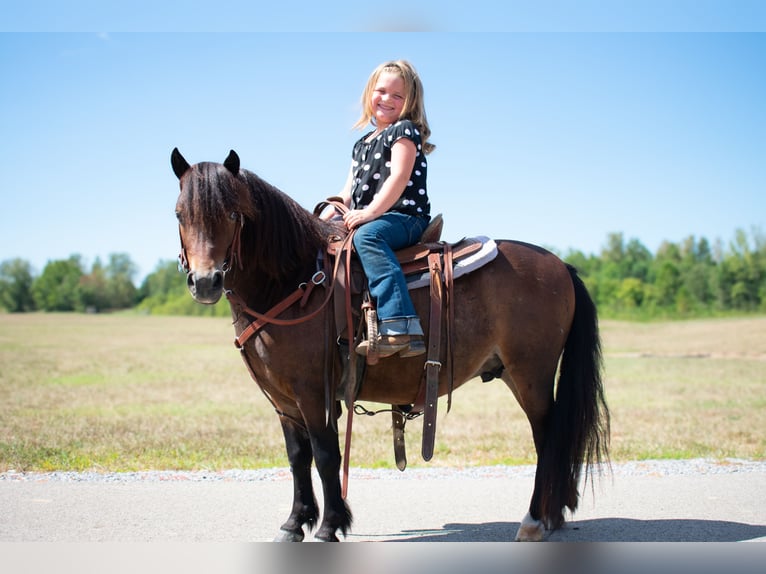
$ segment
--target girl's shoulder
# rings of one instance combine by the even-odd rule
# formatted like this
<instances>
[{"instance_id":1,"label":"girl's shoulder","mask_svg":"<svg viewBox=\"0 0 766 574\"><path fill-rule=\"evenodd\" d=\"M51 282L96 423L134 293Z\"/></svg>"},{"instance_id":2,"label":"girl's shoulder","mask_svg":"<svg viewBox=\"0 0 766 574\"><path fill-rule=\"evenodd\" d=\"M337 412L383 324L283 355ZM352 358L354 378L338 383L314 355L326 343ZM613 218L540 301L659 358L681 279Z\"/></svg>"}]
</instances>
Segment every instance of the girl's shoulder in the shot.
<instances>
[{"instance_id":1,"label":"girl's shoulder","mask_svg":"<svg viewBox=\"0 0 766 574\"><path fill-rule=\"evenodd\" d=\"M385 133L386 143L392 144L400 138L405 137L417 143L420 143L421 137L420 132L414 122L408 119L402 119L387 127Z\"/></svg>"}]
</instances>

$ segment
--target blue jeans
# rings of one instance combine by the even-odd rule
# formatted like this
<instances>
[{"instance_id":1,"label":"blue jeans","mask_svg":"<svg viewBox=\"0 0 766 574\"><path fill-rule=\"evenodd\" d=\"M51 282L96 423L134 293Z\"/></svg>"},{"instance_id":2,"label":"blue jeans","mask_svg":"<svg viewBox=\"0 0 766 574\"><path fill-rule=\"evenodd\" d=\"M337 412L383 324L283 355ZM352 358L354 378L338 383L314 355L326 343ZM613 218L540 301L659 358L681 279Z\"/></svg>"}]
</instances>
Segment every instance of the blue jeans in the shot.
<instances>
[{"instance_id":1,"label":"blue jeans","mask_svg":"<svg viewBox=\"0 0 766 574\"><path fill-rule=\"evenodd\" d=\"M409 294L403 273L393 251L413 245L419 240L428 223L426 219L397 212L388 212L374 220L358 227L353 242L368 280L370 293L376 305L379 322L379 334L384 335L422 335L423 331Z\"/></svg>"}]
</instances>

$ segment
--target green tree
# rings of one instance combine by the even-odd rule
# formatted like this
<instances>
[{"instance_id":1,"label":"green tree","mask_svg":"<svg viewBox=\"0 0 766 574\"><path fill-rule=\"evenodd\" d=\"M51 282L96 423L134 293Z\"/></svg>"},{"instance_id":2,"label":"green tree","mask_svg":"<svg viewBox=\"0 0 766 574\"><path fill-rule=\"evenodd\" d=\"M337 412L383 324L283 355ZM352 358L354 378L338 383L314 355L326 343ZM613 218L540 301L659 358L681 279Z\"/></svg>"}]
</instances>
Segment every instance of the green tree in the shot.
<instances>
[{"instance_id":1,"label":"green tree","mask_svg":"<svg viewBox=\"0 0 766 574\"><path fill-rule=\"evenodd\" d=\"M640 279L633 277L627 277L621 281L616 293L617 304L620 308L627 309L634 309L642 306L646 295L646 291L644 283Z\"/></svg>"},{"instance_id":2,"label":"green tree","mask_svg":"<svg viewBox=\"0 0 766 574\"><path fill-rule=\"evenodd\" d=\"M31 266L27 261L17 258L1 262L0 267L0 306L11 312L23 312L35 310L35 303L32 291L32 285L34 280Z\"/></svg>"},{"instance_id":3,"label":"green tree","mask_svg":"<svg viewBox=\"0 0 766 574\"><path fill-rule=\"evenodd\" d=\"M140 301L140 306L148 310L149 309L165 303L170 297L182 294L186 292L186 281L183 273L179 273L177 261L167 260L159 263L153 272L146 277L138 290L137 296Z\"/></svg>"},{"instance_id":4,"label":"green tree","mask_svg":"<svg viewBox=\"0 0 766 574\"><path fill-rule=\"evenodd\" d=\"M648 288L645 284L648 279L652 262L651 252L638 240L633 238L626 242L622 233L609 233L600 257L600 265L593 266L597 271L595 279L587 285L593 288L592 295L602 309L632 309L640 307L644 304Z\"/></svg>"},{"instance_id":5,"label":"green tree","mask_svg":"<svg viewBox=\"0 0 766 574\"><path fill-rule=\"evenodd\" d=\"M47 263L41 275L33 281L32 291L37 308L46 311L72 311L81 306L79 289L80 279L84 274L80 255L72 255L69 259L52 261Z\"/></svg>"},{"instance_id":6,"label":"green tree","mask_svg":"<svg viewBox=\"0 0 766 574\"><path fill-rule=\"evenodd\" d=\"M98 257L93 265L89 274L80 276L79 287L79 294L77 306L77 310L82 311L98 311L106 309L110 306L107 290L107 279L106 272Z\"/></svg>"},{"instance_id":7,"label":"green tree","mask_svg":"<svg viewBox=\"0 0 766 574\"><path fill-rule=\"evenodd\" d=\"M763 237L758 231L754 229L754 246L751 246L748 236L744 230L738 229L720 266L719 281L719 297L725 307L741 310L755 310L761 307L761 295L764 291L764 282L766 282L766 242Z\"/></svg>"},{"instance_id":8,"label":"green tree","mask_svg":"<svg viewBox=\"0 0 766 574\"><path fill-rule=\"evenodd\" d=\"M624 259L622 263L622 274L624 278L634 278L643 282L647 280L653 260L651 252L638 240L634 238L628 241L625 250Z\"/></svg>"},{"instance_id":9,"label":"green tree","mask_svg":"<svg viewBox=\"0 0 766 574\"><path fill-rule=\"evenodd\" d=\"M676 296L682 284L680 268L680 250L677 245L669 242L663 242L659 249L652 268L653 289L651 291L652 300L659 307L670 309L674 308L675 304Z\"/></svg>"},{"instance_id":10,"label":"green tree","mask_svg":"<svg viewBox=\"0 0 766 574\"><path fill-rule=\"evenodd\" d=\"M651 253L639 240L632 238L626 243L622 233L609 233L606 245L602 250L601 257L603 264L603 272L612 279L621 280L627 278L636 278L642 281L647 279L652 261Z\"/></svg>"},{"instance_id":11,"label":"green tree","mask_svg":"<svg viewBox=\"0 0 766 574\"><path fill-rule=\"evenodd\" d=\"M109 303L109 307L117 309L131 307L136 303L137 295L137 290L133 282L133 278L136 273L136 267L128 255L124 253L118 253L109 255L109 262L106 267L106 278L107 298Z\"/></svg>"},{"instance_id":12,"label":"green tree","mask_svg":"<svg viewBox=\"0 0 766 574\"><path fill-rule=\"evenodd\" d=\"M680 247L680 282L679 295L684 299L681 303L690 310L710 309L715 301L715 285L717 270L708 241L702 237L698 242L694 236L690 236L683 241Z\"/></svg>"}]
</instances>

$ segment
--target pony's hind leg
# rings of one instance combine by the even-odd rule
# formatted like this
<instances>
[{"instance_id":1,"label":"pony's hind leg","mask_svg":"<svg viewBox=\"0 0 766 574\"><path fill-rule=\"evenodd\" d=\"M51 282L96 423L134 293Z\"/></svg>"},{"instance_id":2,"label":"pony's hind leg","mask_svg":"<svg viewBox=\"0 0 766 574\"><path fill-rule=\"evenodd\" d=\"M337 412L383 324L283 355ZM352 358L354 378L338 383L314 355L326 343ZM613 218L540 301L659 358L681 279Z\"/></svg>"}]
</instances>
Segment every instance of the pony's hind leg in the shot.
<instances>
[{"instance_id":1,"label":"pony's hind leg","mask_svg":"<svg viewBox=\"0 0 766 574\"><path fill-rule=\"evenodd\" d=\"M548 417L553 404L553 388L554 374L532 375L523 376L517 372L512 377L507 368L500 376L513 393L526 415L531 427L537 458L537 465L533 492L528 511L521 522L516 535L516 541L541 541L545 539L546 533L546 526L542 514L542 485L541 478L544 471L542 463L543 449Z\"/></svg>"},{"instance_id":2,"label":"pony's hind leg","mask_svg":"<svg viewBox=\"0 0 766 574\"><path fill-rule=\"evenodd\" d=\"M520 379L528 385L517 384L523 407L532 425L538 457L535 485L529 513L532 521L542 521L547 529L554 530L563 524L565 507L572 513L577 509L579 496L578 483L582 471L588 472L590 466L608 460L608 450L610 419L608 407L605 401L601 377L602 361L596 309L582 281L576 274L573 268L569 268L576 297L572 322L565 341L558 372L555 397L553 402L553 372L548 383L541 385L541 379L529 378ZM523 389L534 389L536 381L546 400L540 403L540 393L526 393ZM523 537L528 530L523 523L518 536ZM534 408L535 404L545 407L541 412ZM509 375L519 383L514 372Z\"/></svg>"},{"instance_id":3,"label":"pony's hind leg","mask_svg":"<svg viewBox=\"0 0 766 574\"><path fill-rule=\"evenodd\" d=\"M301 542L305 536L303 526L307 525L310 531L315 526L318 516L318 508L313 490L311 474L312 452L311 442L308 433L305 428L289 418L282 416L281 421L290 468L293 476L293 485L294 489L292 510L287 520L281 527L275 541L282 542Z\"/></svg>"}]
</instances>

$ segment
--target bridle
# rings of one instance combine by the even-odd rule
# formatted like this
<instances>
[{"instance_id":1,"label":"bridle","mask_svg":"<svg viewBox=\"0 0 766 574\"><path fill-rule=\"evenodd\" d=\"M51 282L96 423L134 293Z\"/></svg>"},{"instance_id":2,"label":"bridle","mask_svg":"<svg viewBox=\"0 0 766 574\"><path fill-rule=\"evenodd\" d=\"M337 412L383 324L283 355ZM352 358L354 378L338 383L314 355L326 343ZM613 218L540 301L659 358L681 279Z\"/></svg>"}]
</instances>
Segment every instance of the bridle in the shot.
<instances>
[{"instance_id":1,"label":"bridle","mask_svg":"<svg viewBox=\"0 0 766 574\"><path fill-rule=\"evenodd\" d=\"M181 248L181 250L178 256L178 268L179 272L183 272L188 274L190 272L190 268L187 257L186 253L186 249L184 244L180 226L179 224L179 237Z\"/></svg>"},{"instance_id":2,"label":"bridle","mask_svg":"<svg viewBox=\"0 0 766 574\"><path fill-rule=\"evenodd\" d=\"M248 307L242 297L230 289L223 290L229 302L239 307L241 311L254 319L235 340L235 346L242 351L244 344L263 327L268 324L288 326L302 323L315 317L322 311L332 298L342 256L337 256L334 266L321 269L314 273L310 280L302 283L290 294L265 313L260 313ZM232 212L232 220L239 216L240 224L236 226L221 269L225 276L231 269L235 261L240 271L244 270L242 254L241 235L245 220L244 215L240 212ZM293 319L281 319L276 316L299 301L301 308L305 306L313 289L326 283L329 274L330 280L325 298L319 307L310 313ZM179 236L181 244L181 250L179 254L179 270L187 274L191 273L186 251L179 225ZM354 233L353 229L341 242L339 253L345 253L348 260L345 270L349 273L352 240ZM348 277L346 283L350 282Z\"/></svg>"},{"instance_id":3,"label":"bridle","mask_svg":"<svg viewBox=\"0 0 766 574\"><path fill-rule=\"evenodd\" d=\"M232 239L227 250L226 255L221 270L225 274L232 269L232 264L236 261L240 270L244 270L241 252L241 234L245 221L244 215L240 212L233 212L231 215L232 219L239 217L239 225L235 227ZM188 261L186 249L184 244L180 226L179 224L179 237L181 248L178 258L178 265L179 271L186 273L190 273L190 266Z\"/></svg>"},{"instance_id":4,"label":"bridle","mask_svg":"<svg viewBox=\"0 0 766 574\"><path fill-rule=\"evenodd\" d=\"M234 233L221 269L225 274L231 269L231 265L236 261L240 271L244 270L241 252L241 233L245 222L244 215L240 212L233 212L231 216L234 220L239 215L239 225L235 227Z\"/></svg>"}]
</instances>

